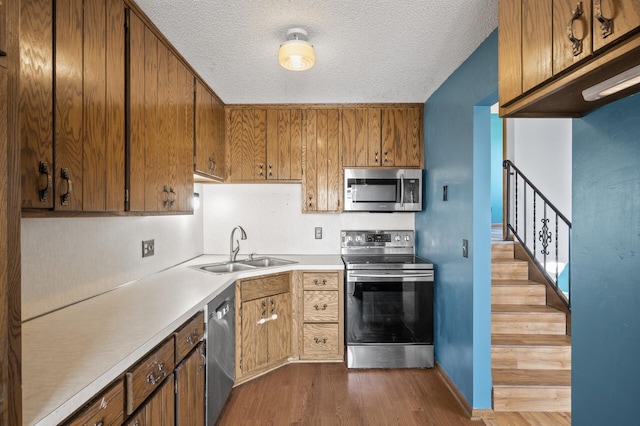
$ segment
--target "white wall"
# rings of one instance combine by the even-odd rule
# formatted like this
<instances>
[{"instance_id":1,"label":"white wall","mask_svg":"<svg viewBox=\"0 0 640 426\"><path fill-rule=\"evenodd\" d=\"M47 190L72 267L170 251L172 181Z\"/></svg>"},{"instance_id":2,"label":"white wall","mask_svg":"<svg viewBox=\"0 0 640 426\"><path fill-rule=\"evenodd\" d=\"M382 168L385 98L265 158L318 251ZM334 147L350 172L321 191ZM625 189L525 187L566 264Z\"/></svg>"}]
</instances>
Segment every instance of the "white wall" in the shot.
<instances>
[{"instance_id":1,"label":"white wall","mask_svg":"<svg viewBox=\"0 0 640 426\"><path fill-rule=\"evenodd\" d=\"M176 216L115 217L85 218L23 218L21 222L22 268L22 316L24 320L98 294L180 263L203 253L203 217L201 208L192 215ZM146 258L141 258L141 241L155 238L155 256Z\"/></svg>"},{"instance_id":2,"label":"white wall","mask_svg":"<svg viewBox=\"0 0 640 426\"><path fill-rule=\"evenodd\" d=\"M210 254L229 254L230 233L236 225L240 225L245 229L248 239L240 242L240 253L244 255L254 252L260 254L338 254L340 247L340 230L345 229L414 229L414 213L380 213L302 214L302 197L300 184L227 184L223 185L205 185L202 196L205 215L204 220L204 252ZM314 239L314 229L317 225L323 228L323 238L319 240Z\"/></svg>"},{"instance_id":3,"label":"white wall","mask_svg":"<svg viewBox=\"0 0 640 426\"><path fill-rule=\"evenodd\" d=\"M508 150L513 150L507 155L522 172L567 218L571 221L572 149L572 119L507 119L507 126Z\"/></svg>"}]
</instances>

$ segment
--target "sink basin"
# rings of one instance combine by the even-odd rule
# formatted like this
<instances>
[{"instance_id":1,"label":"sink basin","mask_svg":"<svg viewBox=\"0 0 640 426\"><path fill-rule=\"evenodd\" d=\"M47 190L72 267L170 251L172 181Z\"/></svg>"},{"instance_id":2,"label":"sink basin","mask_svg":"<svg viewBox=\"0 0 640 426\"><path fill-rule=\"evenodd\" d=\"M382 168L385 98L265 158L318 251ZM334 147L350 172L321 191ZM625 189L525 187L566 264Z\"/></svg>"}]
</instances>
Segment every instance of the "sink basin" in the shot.
<instances>
[{"instance_id":1,"label":"sink basin","mask_svg":"<svg viewBox=\"0 0 640 426\"><path fill-rule=\"evenodd\" d=\"M228 273L247 270L254 269L254 266L246 265L239 263L226 262L228 263L220 263L200 265L193 266L193 268L203 271L215 273Z\"/></svg>"},{"instance_id":2,"label":"sink basin","mask_svg":"<svg viewBox=\"0 0 640 426\"><path fill-rule=\"evenodd\" d=\"M259 268L272 267L295 263L297 262L277 258L267 257L261 257L257 258L249 259L233 262L223 262L195 265L189 267L201 271L220 274L251 270Z\"/></svg>"},{"instance_id":3,"label":"sink basin","mask_svg":"<svg viewBox=\"0 0 640 426\"><path fill-rule=\"evenodd\" d=\"M282 259L267 257L262 257L260 258L248 259L240 262L245 265L249 265L257 267L267 267L284 265L288 264L297 263L292 261Z\"/></svg>"}]
</instances>

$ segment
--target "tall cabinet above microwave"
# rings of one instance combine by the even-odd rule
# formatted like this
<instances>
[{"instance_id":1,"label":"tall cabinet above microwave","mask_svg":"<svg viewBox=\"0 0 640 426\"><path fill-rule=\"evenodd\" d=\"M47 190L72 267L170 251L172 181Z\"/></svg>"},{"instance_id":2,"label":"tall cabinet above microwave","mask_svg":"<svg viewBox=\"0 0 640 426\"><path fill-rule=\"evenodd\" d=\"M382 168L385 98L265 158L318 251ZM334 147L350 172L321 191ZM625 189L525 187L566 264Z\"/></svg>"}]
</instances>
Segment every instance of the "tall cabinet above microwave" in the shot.
<instances>
[{"instance_id":1,"label":"tall cabinet above microwave","mask_svg":"<svg viewBox=\"0 0 640 426\"><path fill-rule=\"evenodd\" d=\"M422 170L418 169L360 169L344 168L344 211L380 212L416 212L422 210Z\"/></svg>"}]
</instances>

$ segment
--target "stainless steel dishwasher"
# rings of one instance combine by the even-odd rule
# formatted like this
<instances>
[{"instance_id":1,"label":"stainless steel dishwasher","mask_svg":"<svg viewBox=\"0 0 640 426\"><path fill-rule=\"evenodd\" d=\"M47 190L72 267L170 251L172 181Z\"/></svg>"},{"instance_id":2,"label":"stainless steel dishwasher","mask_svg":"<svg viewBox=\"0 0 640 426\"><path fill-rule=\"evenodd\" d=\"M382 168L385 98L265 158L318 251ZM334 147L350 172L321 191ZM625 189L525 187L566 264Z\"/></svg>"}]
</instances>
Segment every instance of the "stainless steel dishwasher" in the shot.
<instances>
[{"instance_id":1,"label":"stainless steel dishwasher","mask_svg":"<svg viewBox=\"0 0 640 426\"><path fill-rule=\"evenodd\" d=\"M215 424L233 387L235 376L235 286L231 285L212 300L208 305L207 344L207 425L211 426Z\"/></svg>"}]
</instances>

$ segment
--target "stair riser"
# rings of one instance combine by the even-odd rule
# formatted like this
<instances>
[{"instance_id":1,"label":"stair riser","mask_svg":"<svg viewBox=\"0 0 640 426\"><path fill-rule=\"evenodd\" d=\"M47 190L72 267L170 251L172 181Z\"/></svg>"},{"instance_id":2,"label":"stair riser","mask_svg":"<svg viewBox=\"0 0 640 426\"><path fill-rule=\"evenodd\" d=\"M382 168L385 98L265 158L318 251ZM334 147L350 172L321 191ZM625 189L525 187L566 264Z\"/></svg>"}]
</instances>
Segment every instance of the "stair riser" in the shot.
<instances>
[{"instance_id":1,"label":"stair riser","mask_svg":"<svg viewBox=\"0 0 640 426\"><path fill-rule=\"evenodd\" d=\"M549 347L539 346L529 347L514 348L504 347L492 347L492 368L497 369L528 369L533 370L540 369L571 370L571 349L569 346L565 347Z\"/></svg>"},{"instance_id":2,"label":"stair riser","mask_svg":"<svg viewBox=\"0 0 640 426\"><path fill-rule=\"evenodd\" d=\"M492 259L514 259L514 244L492 244Z\"/></svg>"},{"instance_id":3,"label":"stair riser","mask_svg":"<svg viewBox=\"0 0 640 426\"><path fill-rule=\"evenodd\" d=\"M566 387L539 387L502 386L493 388L493 401L494 411L546 412L571 412L571 389Z\"/></svg>"},{"instance_id":4,"label":"stair riser","mask_svg":"<svg viewBox=\"0 0 640 426\"><path fill-rule=\"evenodd\" d=\"M528 280L528 264L525 262L503 263L497 263L493 262L492 267L491 276L492 280Z\"/></svg>"},{"instance_id":5,"label":"stair riser","mask_svg":"<svg viewBox=\"0 0 640 426\"><path fill-rule=\"evenodd\" d=\"M521 285L505 286L501 285L492 287L492 304L511 304L534 305L546 305L546 292L544 286L536 285Z\"/></svg>"},{"instance_id":6,"label":"stair riser","mask_svg":"<svg viewBox=\"0 0 640 426\"><path fill-rule=\"evenodd\" d=\"M492 313L492 334L566 334L566 318L564 314L548 313L528 314L506 313Z\"/></svg>"}]
</instances>

